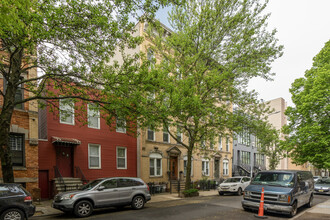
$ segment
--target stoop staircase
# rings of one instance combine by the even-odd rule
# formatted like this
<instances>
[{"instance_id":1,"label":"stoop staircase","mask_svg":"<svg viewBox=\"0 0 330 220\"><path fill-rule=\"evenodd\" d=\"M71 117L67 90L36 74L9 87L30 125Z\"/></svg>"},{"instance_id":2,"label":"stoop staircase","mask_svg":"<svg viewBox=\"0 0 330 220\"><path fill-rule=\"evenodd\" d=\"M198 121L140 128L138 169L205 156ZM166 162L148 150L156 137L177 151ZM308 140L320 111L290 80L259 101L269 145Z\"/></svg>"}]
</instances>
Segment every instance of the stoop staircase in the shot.
<instances>
[{"instance_id":1,"label":"stoop staircase","mask_svg":"<svg viewBox=\"0 0 330 220\"><path fill-rule=\"evenodd\" d=\"M170 183L170 192L173 193L178 193L179 191L181 192L185 190L185 182L181 180L182 181L175 180L171 180ZM180 188L179 186L180 183Z\"/></svg>"},{"instance_id":2,"label":"stoop staircase","mask_svg":"<svg viewBox=\"0 0 330 220\"><path fill-rule=\"evenodd\" d=\"M62 177L58 178L54 178L54 182L55 192L58 193L68 191L73 191L79 189L83 184L81 179L80 178L66 177Z\"/></svg>"}]
</instances>

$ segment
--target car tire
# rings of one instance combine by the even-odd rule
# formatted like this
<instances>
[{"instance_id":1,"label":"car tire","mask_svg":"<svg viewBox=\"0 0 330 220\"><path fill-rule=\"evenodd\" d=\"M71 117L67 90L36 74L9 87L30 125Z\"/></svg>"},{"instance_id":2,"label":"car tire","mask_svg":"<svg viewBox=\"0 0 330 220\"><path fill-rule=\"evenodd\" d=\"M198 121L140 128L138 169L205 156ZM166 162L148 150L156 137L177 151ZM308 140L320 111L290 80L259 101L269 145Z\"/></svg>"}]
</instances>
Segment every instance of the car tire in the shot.
<instances>
[{"instance_id":1,"label":"car tire","mask_svg":"<svg viewBox=\"0 0 330 220\"><path fill-rule=\"evenodd\" d=\"M145 201L144 197L142 196L135 196L133 199L131 204L132 208L136 210L141 209L144 207Z\"/></svg>"},{"instance_id":2,"label":"car tire","mask_svg":"<svg viewBox=\"0 0 330 220\"><path fill-rule=\"evenodd\" d=\"M297 213L297 201L295 201L292 206L292 210L289 214L290 217L294 217Z\"/></svg>"},{"instance_id":3,"label":"car tire","mask_svg":"<svg viewBox=\"0 0 330 220\"><path fill-rule=\"evenodd\" d=\"M25 218L23 211L19 210L21 209L12 208L12 209L5 210L2 214L0 218L1 220L4 219L11 219L20 220L24 220Z\"/></svg>"},{"instance_id":4,"label":"car tire","mask_svg":"<svg viewBox=\"0 0 330 220\"><path fill-rule=\"evenodd\" d=\"M313 195L311 195L309 201L306 205L307 208L311 208L313 205Z\"/></svg>"},{"instance_id":5,"label":"car tire","mask_svg":"<svg viewBox=\"0 0 330 220\"><path fill-rule=\"evenodd\" d=\"M241 196L242 194L242 189L240 188L238 188L237 193L238 196Z\"/></svg>"},{"instance_id":6,"label":"car tire","mask_svg":"<svg viewBox=\"0 0 330 220\"><path fill-rule=\"evenodd\" d=\"M74 215L76 215L78 217L87 217L91 215L93 211L93 208L92 203L86 200L81 200L83 201L79 201L76 205L75 203L74 210Z\"/></svg>"},{"instance_id":7,"label":"car tire","mask_svg":"<svg viewBox=\"0 0 330 220\"><path fill-rule=\"evenodd\" d=\"M220 197L221 196L225 194L223 192L219 192Z\"/></svg>"}]
</instances>

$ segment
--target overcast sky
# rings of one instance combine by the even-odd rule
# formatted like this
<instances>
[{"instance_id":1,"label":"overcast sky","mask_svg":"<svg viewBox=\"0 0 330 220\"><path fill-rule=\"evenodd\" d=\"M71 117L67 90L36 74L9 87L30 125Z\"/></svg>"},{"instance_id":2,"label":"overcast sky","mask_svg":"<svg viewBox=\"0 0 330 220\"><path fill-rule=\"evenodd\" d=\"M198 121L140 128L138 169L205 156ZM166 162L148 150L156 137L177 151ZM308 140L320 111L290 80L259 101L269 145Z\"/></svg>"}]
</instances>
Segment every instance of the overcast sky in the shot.
<instances>
[{"instance_id":1,"label":"overcast sky","mask_svg":"<svg viewBox=\"0 0 330 220\"><path fill-rule=\"evenodd\" d=\"M284 52L283 56L274 62L272 66L272 72L277 73L273 81L268 82L262 79L253 79L250 84L250 89L255 89L259 94L259 98L266 100L270 100L282 97L287 101L288 105L292 106L291 96L289 89L296 78L303 77L306 70L311 68L314 56L322 49L327 41L330 40L330 0L271 0L265 10L271 14L268 23L270 30L276 28L278 32L277 34L280 44L284 45ZM159 11L156 17L163 23L170 27L166 19L168 9L164 9Z\"/></svg>"}]
</instances>

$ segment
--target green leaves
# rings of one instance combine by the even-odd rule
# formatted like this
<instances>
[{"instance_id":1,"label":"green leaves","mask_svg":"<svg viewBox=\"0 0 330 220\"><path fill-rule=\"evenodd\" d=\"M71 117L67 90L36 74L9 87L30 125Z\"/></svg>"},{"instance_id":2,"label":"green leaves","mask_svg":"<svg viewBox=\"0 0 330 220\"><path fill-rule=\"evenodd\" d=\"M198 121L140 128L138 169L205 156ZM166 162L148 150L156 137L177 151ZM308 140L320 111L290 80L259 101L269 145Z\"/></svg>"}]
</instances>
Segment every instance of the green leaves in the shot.
<instances>
[{"instance_id":1,"label":"green leaves","mask_svg":"<svg viewBox=\"0 0 330 220\"><path fill-rule=\"evenodd\" d=\"M330 40L325 45L325 46L314 59L313 67L305 72L305 78L300 78L295 80L290 90L295 107L291 107L287 109L286 113L290 122L284 131L291 135L283 144L290 153L296 163L302 164L306 162L309 162L319 168L330 168L330 132L329 134L330 128L330 91L329 87L330 81Z\"/></svg>"}]
</instances>

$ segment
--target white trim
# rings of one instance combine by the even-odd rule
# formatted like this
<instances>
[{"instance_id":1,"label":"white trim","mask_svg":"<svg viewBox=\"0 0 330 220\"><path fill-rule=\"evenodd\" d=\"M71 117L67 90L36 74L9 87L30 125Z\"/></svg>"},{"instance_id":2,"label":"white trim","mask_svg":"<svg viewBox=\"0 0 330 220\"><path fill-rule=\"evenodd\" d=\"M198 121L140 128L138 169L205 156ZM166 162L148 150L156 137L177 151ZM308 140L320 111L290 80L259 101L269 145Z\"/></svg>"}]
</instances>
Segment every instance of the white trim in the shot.
<instances>
[{"instance_id":1,"label":"white trim","mask_svg":"<svg viewBox=\"0 0 330 220\"><path fill-rule=\"evenodd\" d=\"M89 106L94 104L87 104L87 114L88 128L100 129L100 112L98 108L97 112L95 111L90 111L90 110ZM96 118L97 116L98 122L97 127L94 127L90 125L89 120L90 117ZM92 114L94 115L90 115L90 112L97 113L96 115Z\"/></svg>"},{"instance_id":2,"label":"white trim","mask_svg":"<svg viewBox=\"0 0 330 220\"><path fill-rule=\"evenodd\" d=\"M88 168L91 169L101 169L101 145L99 144L90 144L89 142L88 147ZM99 163L99 167L91 167L90 164L90 148L92 145L95 146L97 146L99 150L98 153Z\"/></svg>"},{"instance_id":3,"label":"white trim","mask_svg":"<svg viewBox=\"0 0 330 220\"><path fill-rule=\"evenodd\" d=\"M202 159L202 175L206 176L210 176L210 160L208 159ZM205 162L204 165L205 163L205 167L203 166L203 162ZM209 172L206 172L207 171Z\"/></svg>"},{"instance_id":4,"label":"white trim","mask_svg":"<svg viewBox=\"0 0 330 220\"><path fill-rule=\"evenodd\" d=\"M155 130L151 129L150 128L149 126L147 129L147 140L154 141L155 141ZM151 139L149 139L149 131L152 131L153 133L153 138Z\"/></svg>"},{"instance_id":5,"label":"white trim","mask_svg":"<svg viewBox=\"0 0 330 220\"><path fill-rule=\"evenodd\" d=\"M126 133L126 119L124 119L116 117L116 132L121 133ZM124 121L123 126L125 127L119 127L118 125L118 121L120 120Z\"/></svg>"},{"instance_id":6,"label":"white trim","mask_svg":"<svg viewBox=\"0 0 330 220\"><path fill-rule=\"evenodd\" d=\"M228 159L224 159L223 161L223 176L229 176L229 160ZM227 172L224 172L225 171L225 167ZM226 163L226 167L225 165Z\"/></svg>"},{"instance_id":7,"label":"white trim","mask_svg":"<svg viewBox=\"0 0 330 220\"><path fill-rule=\"evenodd\" d=\"M116 149L116 165L117 169L127 169L127 148L125 147L121 147L117 146ZM118 158L119 160L118 155L118 149L124 149L125 151L125 157L124 155L125 163L125 167L118 167ZM119 159L123 159L122 157Z\"/></svg>"},{"instance_id":8,"label":"white trim","mask_svg":"<svg viewBox=\"0 0 330 220\"><path fill-rule=\"evenodd\" d=\"M157 153L151 153L149 156L149 176L152 177L158 177L162 176L162 155ZM150 160L153 159L154 171L154 175L151 175L150 172ZM160 159L160 173L158 176L157 173L157 159Z\"/></svg>"}]
</instances>

